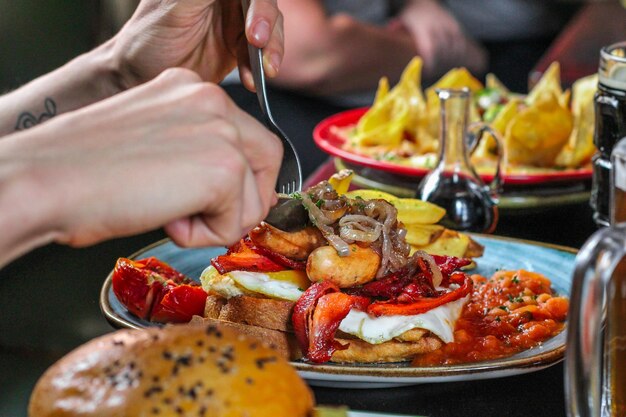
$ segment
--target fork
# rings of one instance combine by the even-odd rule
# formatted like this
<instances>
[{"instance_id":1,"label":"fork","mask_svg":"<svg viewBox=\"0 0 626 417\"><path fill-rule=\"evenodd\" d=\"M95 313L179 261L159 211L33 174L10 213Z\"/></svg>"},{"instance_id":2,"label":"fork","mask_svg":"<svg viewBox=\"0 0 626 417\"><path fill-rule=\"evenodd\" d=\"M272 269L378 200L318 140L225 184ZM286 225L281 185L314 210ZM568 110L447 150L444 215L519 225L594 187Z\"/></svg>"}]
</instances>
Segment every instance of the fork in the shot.
<instances>
[{"instance_id":1,"label":"fork","mask_svg":"<svg viewBox=\"0 0 626 417\"><path fill-rule=\"evenodd\" d=\"M263 59L262 50L252 45L248 42L248 50L251 68L257 95L266 126L282 141L284 149L282 161L276 184L276 191L285 194L290 194L301 190L302 184L302 171L300 161L294 146L290 140L274 121L270 108L267 93L265 76L263 66ZM241 0L242 7L244 12L244 22L249 6L249 0Z\"/></svg>"}]
</instances>

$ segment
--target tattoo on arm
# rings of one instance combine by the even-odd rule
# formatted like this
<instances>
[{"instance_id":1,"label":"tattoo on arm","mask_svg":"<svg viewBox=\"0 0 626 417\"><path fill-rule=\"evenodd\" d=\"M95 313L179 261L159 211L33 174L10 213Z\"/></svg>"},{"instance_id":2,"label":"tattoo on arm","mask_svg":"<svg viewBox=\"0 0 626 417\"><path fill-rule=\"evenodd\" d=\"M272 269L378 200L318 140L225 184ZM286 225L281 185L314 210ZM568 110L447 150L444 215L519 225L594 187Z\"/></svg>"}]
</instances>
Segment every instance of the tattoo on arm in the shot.
<instances>
[{"instance_id":1,"label":"tattoo on arm","mask_svg":"<svg viewBox=\"0 0 626 417\"><path fill-rule=\"evenodd\" d=\"M19 115L15 128L18 131L27 129L44 122L57 115L57 110L56 103L49 97L45 99L44 104L45 111L38 117L33 114L33 113L25 111Z\"/></svg>"}]
</instances>

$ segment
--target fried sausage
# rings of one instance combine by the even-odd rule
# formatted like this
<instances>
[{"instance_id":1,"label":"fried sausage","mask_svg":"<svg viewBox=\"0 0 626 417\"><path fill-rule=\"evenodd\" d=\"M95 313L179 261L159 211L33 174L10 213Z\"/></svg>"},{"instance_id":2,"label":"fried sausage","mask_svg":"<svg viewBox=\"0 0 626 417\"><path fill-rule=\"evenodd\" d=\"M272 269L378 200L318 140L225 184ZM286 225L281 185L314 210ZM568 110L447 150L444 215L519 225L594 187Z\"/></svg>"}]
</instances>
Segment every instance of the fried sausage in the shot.
<instances>
[{"instance_id":1,"label":"fried sausage","mask_svg":"<svg viewBox=\"0 0 626 417\"><path fill-rule=\"evenodd\" d=\"M254 244L292 259L297 260L305 260L314 249L326 244L325 240L319 229L312 227L307 227L301 230L294 232L287 232L283 231L263 222L249 233L250 238Z\"/></svg>"},{"instance_id":2,"label":"fried sausage","mask_svg":"<svg viewBox=\"0 0 626 417\"><path fill-rule=\"evenodd\" d=\"M307 261L306 271L312 282L325 281L329 281L335 284L341 288L346 288L361 284L364 284L374 279L380 266L381 260L379 255L373 249L352 244L350 247L350 255L344 257L340 257L332 246L323 246L316 249L312 252Z\"/></svg>"}]
</instances>

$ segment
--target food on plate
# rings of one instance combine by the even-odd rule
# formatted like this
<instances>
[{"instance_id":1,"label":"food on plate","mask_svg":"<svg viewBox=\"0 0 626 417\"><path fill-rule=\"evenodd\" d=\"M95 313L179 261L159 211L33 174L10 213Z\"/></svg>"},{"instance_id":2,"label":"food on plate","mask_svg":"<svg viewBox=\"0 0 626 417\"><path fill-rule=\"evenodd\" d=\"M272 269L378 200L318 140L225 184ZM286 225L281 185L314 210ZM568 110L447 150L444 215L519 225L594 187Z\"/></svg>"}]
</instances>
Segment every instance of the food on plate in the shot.
<instances>
[{"instance_id":1,"label":"food on plate","mask_svg":"<svg viewBox=\"0 0 626 417\"><path fill-rule=\"evenodd\" d=\"M567 298L553 294L549 280L540 274L523 270L516 271L498 271L490 279L477 275L472 276L475 289L456 325L453 342L436 351L415 358L413 364L418 366L452 364L493 359L509 356L520 351L534 347L539 343L560 333L564 327L569 305Z\"/></svg>"},{"instance_id":2,"label":"food on plate","mask_svg":"<svg viewBox=\"0 0 626 417\"><path fill-rule=\"evenodd\" d=\"M122 258L117 261L112 277L112 285L115 295L126 307L129 311L138 317L156 322L184 323L190 321L193 316L203 313L207 295L198 284L154 257L138 261Z\"/></svg>"},{"instance_id":3,"label":"food on plate","mask_svg":"<svg viewBox=\"0 0 626 417\"><path fill-rule=\"evenodd\" d=\"M358 190L339 194L327 180L294 197L307 209L308 220L297 230L285 231L263 222L225 253L212 259L200 278L207 295L203 311L194 316L192 321L226 324L250 335L271 342L281 355L292 360L301 359L313 363L335 362L376 363L410 361L442 351L448 345L457 343L458 325L483 292L497 287L500 282L470 277L466 271L482 253L483 248L468 235L450 231L436 224L446 213L439 207L413 199L399 199L378 191ZM565 316L538 314L543 310L543 298L525 310L519 325L550 319L555 324L535 342L539 343L560 331ZM518 292L511 292L511 297L553 296L548 279L532 277L542 285L530 284L524 279ZM468 318L469 326L489 328L491 307L482 317ZM332 181L343 184L345 172ZM500 351L485 349L492 355L501 355ZM518 271L519 277L526 277L529 273ZM510 305L517 315L519 306ZM448 249L459 255L447 254ZM526 328L516 327L521 333Z\"/></svg>"},{"instance_id":4,"label":"food on plate","mask_svg":"<svg viewBox=\"0 0 626 417\"><path fill-rule=\"evenodd\" d=\"M122 330L95 339L71 352L47 370L37 383L30 399L29 417L113 416L120 417L153 416L205 416L220 417L235 416L268 417L282 416L313 417L314 398L309 388L289 364L267 345L227 327L212 324L208 325L178 325L140 330Z\"/></svg>"},{"instance_id":5,"label":"food on plate","mask_svg":"<svg viewBox=\"0 0 626 417\"><path fill-rule=\"evenodd\" d=\"M394 163L422 168L433 168L437 159L440 123L440 103L435 91L440 88L467 88L473 92L474 99L470 106L470 122L486 122L501 136L504 146L504 169L507 174L547 172L557 170L587 167L595 150L593 143L593 95L597 86L597 76L590 76L577 81L570 92L561 88L559 63L553 63L530 92L525 95L510 92L493 74L488 74L485 86L464 68L453 68L432 86L423 91L421 85L421 59L417 56L406 67L397 85L390 89L386 78L381 79L374 102L354 126L333 129L333 133L345 139L344 146L349 151ZM497 160L497 149L492 136L480 142L471 159L481 173L492 173Z\"/></svg>"}]
</instances>

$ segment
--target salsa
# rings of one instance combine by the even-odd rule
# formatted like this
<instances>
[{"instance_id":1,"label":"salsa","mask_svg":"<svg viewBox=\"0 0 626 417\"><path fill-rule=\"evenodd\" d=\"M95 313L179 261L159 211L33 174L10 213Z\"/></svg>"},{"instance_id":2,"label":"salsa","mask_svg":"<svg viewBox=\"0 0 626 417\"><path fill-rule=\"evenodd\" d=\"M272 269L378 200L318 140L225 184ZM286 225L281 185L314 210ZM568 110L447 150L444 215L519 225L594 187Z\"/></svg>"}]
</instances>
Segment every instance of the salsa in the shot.
<instances>
[{"instance_id":1,"label":"salsa","mask_svg":"<svg viewBox=\"0 0 626 417\"><path fill-rule=\"evenodd\" d=\"M557 295L552 290L550 280L538 273L521 270L516 271L498 271L489 279L479 275L473 275L474 290L456 325L454 334L455 340L436 351L416 357L412 363L416 366L427 366L475 362L506 357L536 346L559 333L564 327L569 305L568 299Z\"/></svg>"}]
</instances>

